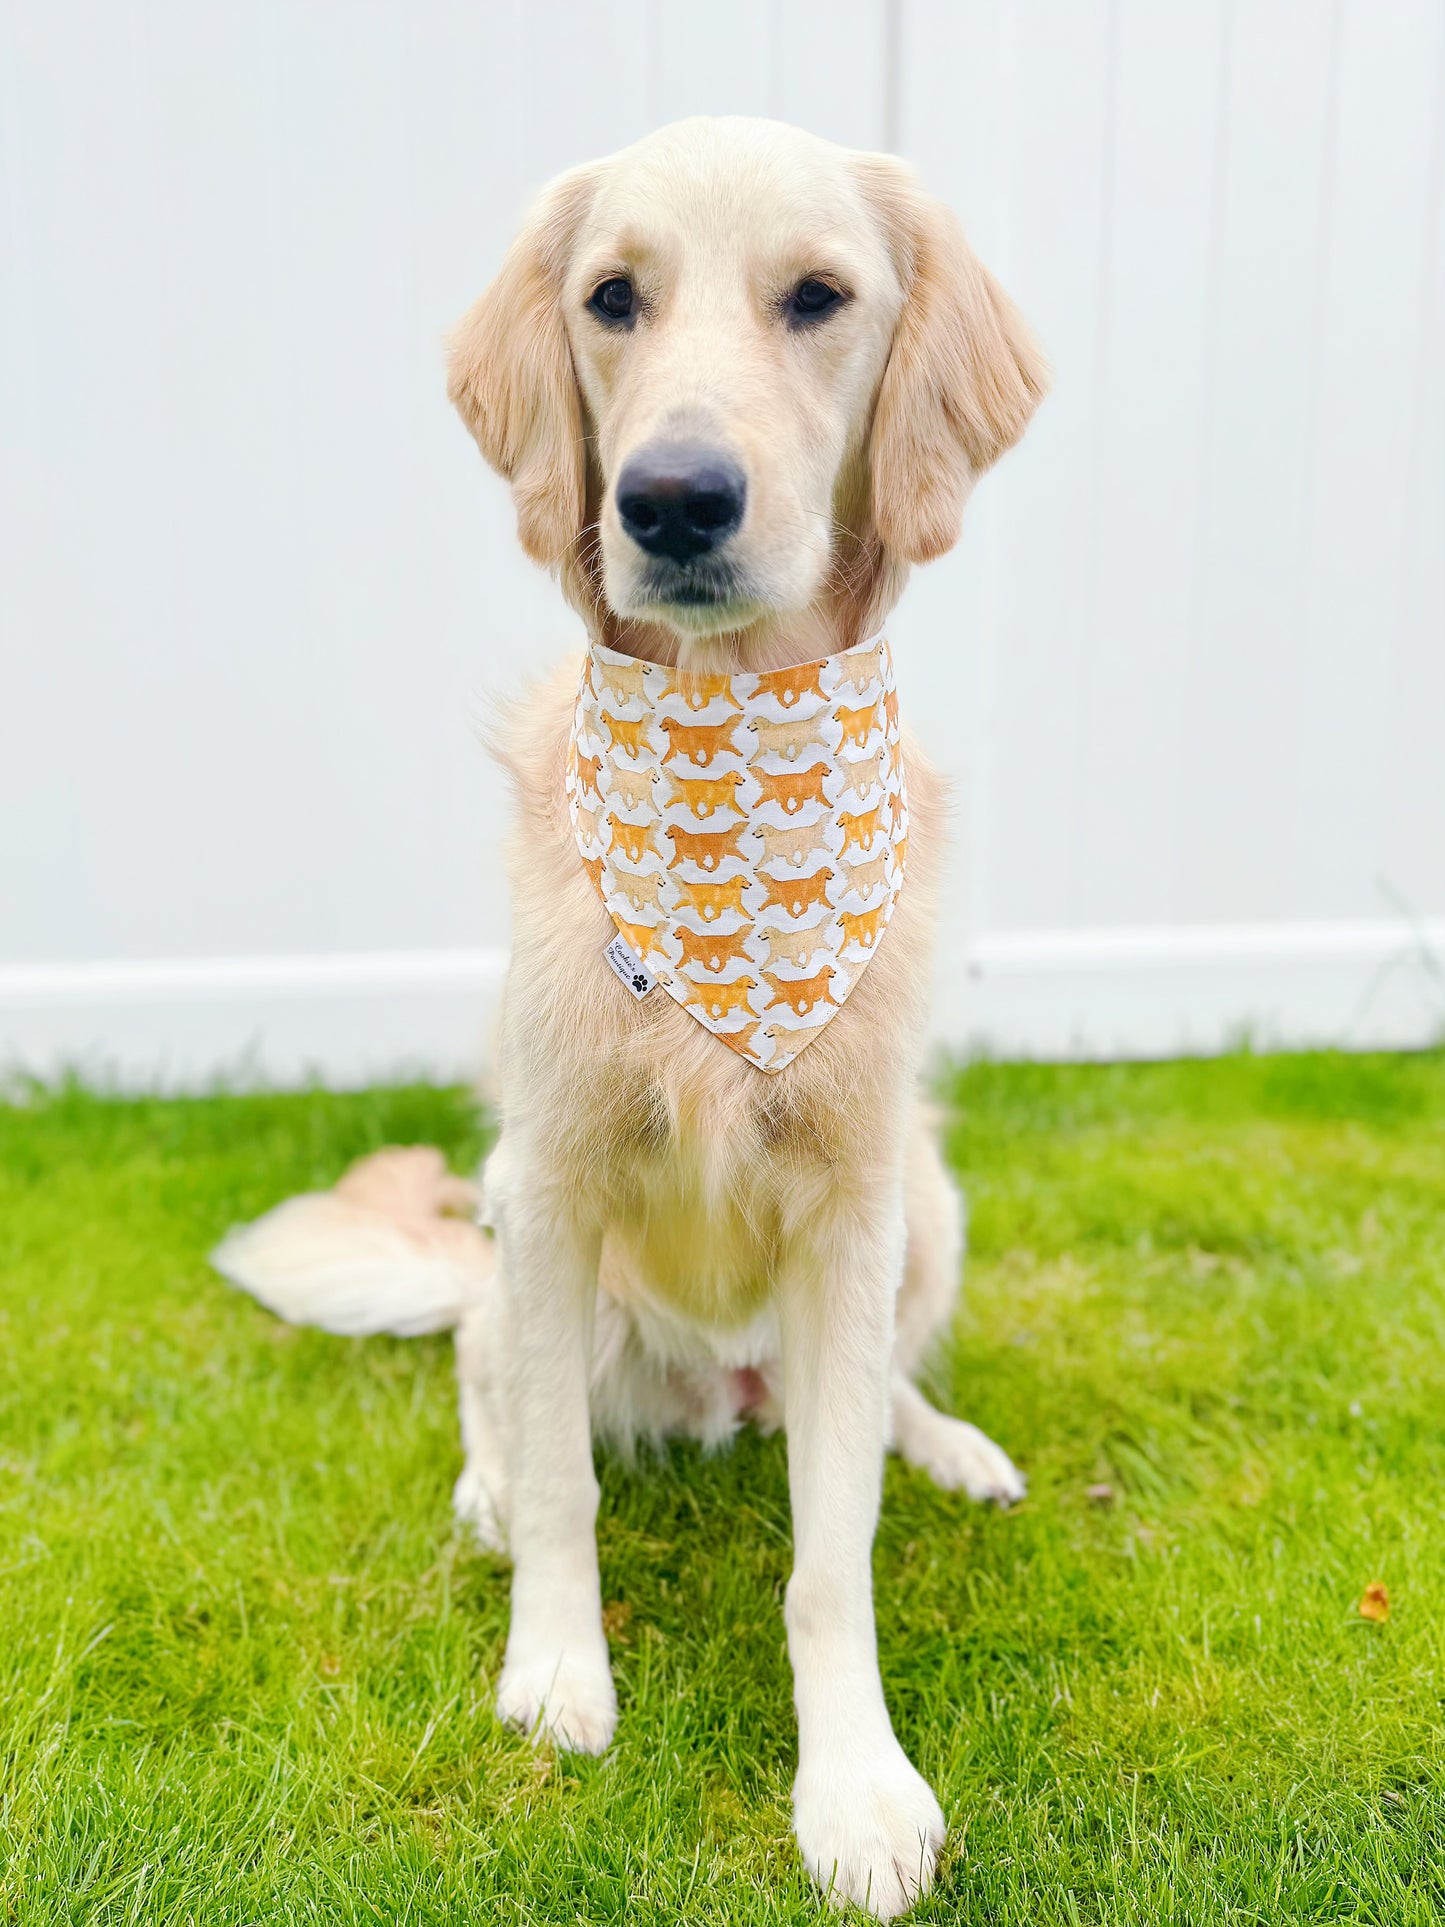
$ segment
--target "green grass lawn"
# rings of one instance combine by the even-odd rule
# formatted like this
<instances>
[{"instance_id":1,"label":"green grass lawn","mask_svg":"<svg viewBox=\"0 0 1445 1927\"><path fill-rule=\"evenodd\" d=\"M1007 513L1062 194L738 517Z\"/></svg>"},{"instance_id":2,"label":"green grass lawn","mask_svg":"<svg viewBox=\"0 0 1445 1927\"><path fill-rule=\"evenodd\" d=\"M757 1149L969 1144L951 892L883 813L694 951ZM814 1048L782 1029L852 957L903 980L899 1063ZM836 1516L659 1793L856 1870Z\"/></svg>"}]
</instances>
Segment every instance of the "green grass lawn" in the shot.
<instances>
[{"instance_id":1,"label":"green grass lawn","mask_svg":"<svg viewBox=\"0 0 1445 1927\"><path fill-rule=\"evenodd\" d=\"M506 1569L453 1534L448 1497L459 1462L449 1340L353 1342L286 1328L208 1273L204 1255L222 1231L386 1141L433 1140L466 1166L481 1136L461 1094L413 1089L126 1104L61 1093L0 1115L0 1922L184 1923L805 1922L819 1917L788 1832L794 1730L780 1610L790 1549L783 1443L746 1436L730 1455L605 1464L599 1545L622 1711L618 1741L603 1761L560 1760L497 1726L489 1706L506 1627ZM1008 1447L1032 1478L1029 1500L1010 1514L980 1510L890 1463L875 1564L883 1677L902 1740L938 1790L952 1827L939 1884L918 1919L1022 1927L1104 1922L1364 1922L1435 1927L1445 1897L1445 1055L1398 1058L1296 1057L1121 1069L974 1066L958 1080L950 1149L973 1202L969 1292L936 1389ZM1389 1587L1388 1623L1362 1620L1357 1602L1373 1580Z\"/></svg>"}]
</instances>

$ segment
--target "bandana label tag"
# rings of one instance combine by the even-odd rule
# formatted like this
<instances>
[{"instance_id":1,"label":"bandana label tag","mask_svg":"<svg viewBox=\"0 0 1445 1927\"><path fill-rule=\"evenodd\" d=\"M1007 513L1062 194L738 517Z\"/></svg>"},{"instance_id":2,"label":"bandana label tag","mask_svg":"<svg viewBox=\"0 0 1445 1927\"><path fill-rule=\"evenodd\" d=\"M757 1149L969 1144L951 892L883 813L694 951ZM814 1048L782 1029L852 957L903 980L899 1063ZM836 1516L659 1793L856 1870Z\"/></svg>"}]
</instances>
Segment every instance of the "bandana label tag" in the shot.
<instances>
[{"instance_id":1,"label":"bandana label tag","mask_svg":"<svg viewBox=\"0 0 1445 1927\"><path fill-rule=\"evenodd\" d=\"M655 987L656 980L635 955L624 939L618 934L604 947L603 956L614 973L634 997L640 1000Z\"/></svg>"}]
</instances>

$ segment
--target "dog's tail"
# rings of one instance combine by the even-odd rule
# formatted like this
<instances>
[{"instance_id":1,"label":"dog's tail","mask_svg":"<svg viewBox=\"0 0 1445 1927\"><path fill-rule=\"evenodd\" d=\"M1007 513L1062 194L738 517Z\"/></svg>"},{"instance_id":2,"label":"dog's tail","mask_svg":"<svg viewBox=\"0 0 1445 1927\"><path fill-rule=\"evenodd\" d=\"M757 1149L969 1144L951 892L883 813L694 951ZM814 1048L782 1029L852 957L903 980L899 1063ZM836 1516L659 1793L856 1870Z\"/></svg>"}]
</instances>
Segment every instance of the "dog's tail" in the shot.
<instances>
[{"instance_id":1,"label":"dog's tail","mask_svg":"<svg viewBox=\"0 0 1445 1927\"><path fill-rule=\"evenodd\" d=\"M494 1265L491 1241L476 1223L455 1214L477 1208L476 1188L449 1174L439 1152L420 1147L381 1151L353 1166L333 1191L295 1196L251 1224L231 1231L210 1259L221 1275L289 1322L350 1335L385 1333L407 1336L452 1328L484 1287Z\"/></svg>"}]
</instances>

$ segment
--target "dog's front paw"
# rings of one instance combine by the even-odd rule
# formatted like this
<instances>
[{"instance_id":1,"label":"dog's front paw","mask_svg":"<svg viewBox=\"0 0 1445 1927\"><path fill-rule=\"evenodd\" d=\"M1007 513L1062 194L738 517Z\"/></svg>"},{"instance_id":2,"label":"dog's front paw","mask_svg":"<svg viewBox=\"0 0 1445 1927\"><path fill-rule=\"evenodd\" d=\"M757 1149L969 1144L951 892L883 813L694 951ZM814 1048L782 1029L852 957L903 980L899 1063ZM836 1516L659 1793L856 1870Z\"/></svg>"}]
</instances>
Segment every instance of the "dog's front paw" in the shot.
<instances>
[{"instance_id":1,"label":"dog's front paw","mask_svg":"<svg viewBox=\"0 0 1445 1927\"><path fill-rule=\"evenodd\" d=\"M1028 1483L1006 1453L975 1425L939 1414L939 1425L930 1428L926 1440L911 1460L945 1490L963 1489L972 1499L1008 1505L1025 1497Z\"/></svg>"},{"instance_id":2,"label":"dog's front paw","mask_svg":"<svg viewBox=\"0 0 1445 1927\"><path fill-rule=\"evenodd\" d=\"M527 1731L535 1741L550 1739L561 1749L593 1754L603 1753L613 1737L617 1720L616 1694L604 1649L600 1660L541 1644L516 1655L509 1649L499 1684L496 1705L500 1720Z\"/></svg>"},{"instance_id":3,"label":"dog's front paw","mask_svg":"<svg viewBox=\"0 0 1445 1927\"><path fill-rule=\"evenodd\" d=\"M800 1768L794 1791L795 1829L805 1866L835 1906L851 1900L883 1921L897 1917L928 1891L947 1828L936 1797L894 1740L889 1751L860 1760L843 1757Z\"/></svg>"}]
</instances>

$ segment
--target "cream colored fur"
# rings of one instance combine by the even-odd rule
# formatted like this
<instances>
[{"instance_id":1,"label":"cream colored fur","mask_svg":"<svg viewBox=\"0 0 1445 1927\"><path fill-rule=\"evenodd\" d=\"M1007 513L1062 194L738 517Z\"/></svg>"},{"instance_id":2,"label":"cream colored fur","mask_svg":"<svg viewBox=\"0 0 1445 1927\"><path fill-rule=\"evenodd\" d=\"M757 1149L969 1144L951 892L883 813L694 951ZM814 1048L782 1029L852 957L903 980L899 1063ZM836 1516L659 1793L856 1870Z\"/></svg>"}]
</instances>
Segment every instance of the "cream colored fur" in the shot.
<instances>
[{"instance_id":1,"label":"cream colored fur","mask_svg":"<svg viewBox=\"0 0 1445 1927\"><path fill-rule=\"evenodd\" d=\"M962 1213L916 1091L945 808L940 782L914 741L906 743L911 831L907 883L886 934L845 1007L783 1074L763 1076L660 993L634 1002L599 956L613 928L578 857L563 796L564 762L579 663L572 660L513 708L498 735L516 806L509 854L515 938L499 1039L500 1138L483 1177L490 1242L435 1248L436 1226L367 1194L368 1170L353 1174L351 1200L296 1200L223 1248L222 1267L285 1315L373 1330L456 1322L465 1460L457 1508L514 1563L511 1630L497 1693L502 1717L584 1751L605 1748L617 1719L598 1586L592 1437L687 1434L718 1444L746 1417L786 1425L796 1550L785 1610L800 1732L794 1818L804 1860L825 1890L891 1918L929 1885L945 1826L935 1798L894 1739L878 1674L869 1565L886 1443L945 1485L1006 1502L1024 1489L1011 1461L975 1428L934 1411L912 1383L926 1348L949 1320L962 1266ZM946 213L889 157L853 154L770 122L692 120L552 186L453 343L449 391L488 460L511 480L523 546L552 567L593 633L622 652L710 674L787 668L851 646L878 629L912 564L949 547L975 476L1020 435L1045 383L1025 327ZM736 585L721 604L659 606L611 488L628 453L658 436L725 446L747 474L748 514L730 546ZM781 304L798 281L821 275L847 296L823 324L790 331ZM640 303L635 326L607 329L587 308L599 281L627 275ZM407 1249L388 1288L375 1273L383 1232ZM343 1282L356 1253L369 1320Z\"/></svg>"}]
</instances>

